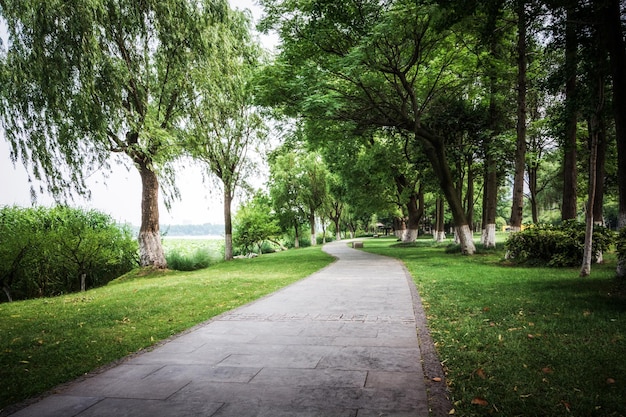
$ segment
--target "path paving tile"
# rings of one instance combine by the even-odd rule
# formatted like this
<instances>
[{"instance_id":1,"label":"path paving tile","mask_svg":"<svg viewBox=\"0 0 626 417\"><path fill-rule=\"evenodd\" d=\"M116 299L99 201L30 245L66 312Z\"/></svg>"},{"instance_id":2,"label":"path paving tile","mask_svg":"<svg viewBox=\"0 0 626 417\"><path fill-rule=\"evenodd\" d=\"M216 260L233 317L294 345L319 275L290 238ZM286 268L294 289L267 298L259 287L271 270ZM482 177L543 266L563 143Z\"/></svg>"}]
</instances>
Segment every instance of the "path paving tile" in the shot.
<instances>
[{"instance_id":1,"label":"path paving tile","mask_svg":"<svg viewBox=\"0 0 626 417\"><path fill-rule=\"evenodd\" d=\"M118 366L57 389L55 393L16 413L14 417L119 417L124 416L283 417L428 417L428 406L410 284L401 262L349 248L345 241L325 245L324 249L339 260L305 279L258 301L218 317L150 351L131 357Z\"/></svg>"}]
</instances>

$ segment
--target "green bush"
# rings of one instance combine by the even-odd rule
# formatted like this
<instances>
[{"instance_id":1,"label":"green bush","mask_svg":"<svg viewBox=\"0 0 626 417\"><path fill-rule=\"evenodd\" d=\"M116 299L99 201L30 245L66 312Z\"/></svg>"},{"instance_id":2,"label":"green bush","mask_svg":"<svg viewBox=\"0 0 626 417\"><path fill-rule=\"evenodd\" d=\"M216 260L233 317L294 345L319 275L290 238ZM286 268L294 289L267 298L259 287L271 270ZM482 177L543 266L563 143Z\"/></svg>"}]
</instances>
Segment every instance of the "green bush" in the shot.
<instances>
[{"instance_id":1,"label":"green bush","mask_svg":"<svg viewBox=\"0 0 626 417\"><path fill-rule=\"evenodd\" d=\"M116 225L110 216L96 211L87 211L65 207L43 208L5 207L0 208L0 282L4 293L2 299L6 301L57 295L102 285L134 268L137 264L137 244L129 228Z\"/></svg>"},{"instance_id":2,"label":"green bush","mask_svg":"<svg viewBox=\"0 0 626 417\"><path fill-rule=\"evenodd\" d=\"M574 221L567 221L557 226L549 225L538 225L510 235L505 245L509 259L520 264L525 263L531 265L542 265L555 267L576 266L581 264L584 250L585 224ZM614 234L609 229L599 226L594 226L593 243L594 262L600 252L607 251L613 242Z\"/></svg>"},{"instance_id":3,"label":"green bush","mask_svg":"<svg viewBox=\"0 0 626 417\"><path fill-rule=\"evenodd\" d=\"M202 248L197 248L192 254L185 254L176 249L170 251L166 253L166 258L169 269L183 271L193 271L209 267L212 262L211 256L207 250Z\"/></svg>"}]
</instances>

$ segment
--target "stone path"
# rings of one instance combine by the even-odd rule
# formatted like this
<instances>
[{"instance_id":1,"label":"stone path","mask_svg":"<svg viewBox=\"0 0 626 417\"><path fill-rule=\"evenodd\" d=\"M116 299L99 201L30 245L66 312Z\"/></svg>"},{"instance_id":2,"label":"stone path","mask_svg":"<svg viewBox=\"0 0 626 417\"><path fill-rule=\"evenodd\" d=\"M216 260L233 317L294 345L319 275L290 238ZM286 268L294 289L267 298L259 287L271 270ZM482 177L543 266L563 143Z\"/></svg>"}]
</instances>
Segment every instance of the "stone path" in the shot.
<instances>
[{"instance_id":1,"label":"stone path","mask_svg":"<svg viewBox=\"0 0 626 417\"><path fill-rule=\"evenodd\" d=\"M60 388L52 395L15 413L14 417L78 416L83 417L110 416L156 417L165 416L244 417L427 417L428 413L427 395L417 335L412 293L405 269L399 261L351 249L345 241L327 244L324 249L339 260L305 279L258 301L220 316L148 352L134 356L111 369Z\"/></svg>"}]
</instances>

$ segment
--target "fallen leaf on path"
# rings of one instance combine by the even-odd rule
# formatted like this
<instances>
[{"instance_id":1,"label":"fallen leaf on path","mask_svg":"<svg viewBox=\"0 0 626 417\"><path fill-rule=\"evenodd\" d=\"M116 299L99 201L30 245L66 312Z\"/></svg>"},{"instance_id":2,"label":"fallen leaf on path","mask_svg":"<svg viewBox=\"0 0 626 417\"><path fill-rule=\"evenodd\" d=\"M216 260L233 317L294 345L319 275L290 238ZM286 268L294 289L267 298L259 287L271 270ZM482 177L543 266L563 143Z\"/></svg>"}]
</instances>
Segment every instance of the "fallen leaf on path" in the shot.
<instances>
[{"instance_id":1,"label":"fallen leaf on path","mask_svg":"<svg viewBox=\"0 0 626 417\"><path fill-rule=\"evenodd\" d=\"M442 380L442 378L438 377L433 377L432 380L434 382L441 382Z\"/></svg>"}]
</instances>

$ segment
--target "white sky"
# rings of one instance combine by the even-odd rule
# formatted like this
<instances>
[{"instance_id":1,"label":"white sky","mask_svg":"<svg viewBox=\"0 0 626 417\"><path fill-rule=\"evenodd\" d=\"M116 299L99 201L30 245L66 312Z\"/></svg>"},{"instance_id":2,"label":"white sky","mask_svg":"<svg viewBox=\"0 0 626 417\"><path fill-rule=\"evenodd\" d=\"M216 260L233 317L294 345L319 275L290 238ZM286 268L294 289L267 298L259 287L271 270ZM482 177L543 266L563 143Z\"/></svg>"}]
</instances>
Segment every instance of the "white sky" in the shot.
<instances>
[{"instance_id":1,"label":"white sky","mask_svg":"<svg viewBox=\"0 0 626 417\"><path fill-rule=\"evenodd\" d=\"M87 179L92 196L90 201L77 199L72 205L88 208L94 208L109 214L117 221L139 225L141 217L141 181L138 173L133 167L130 171L112 162L113 170L106 178L100 171ZM203 184L201 170L197 167L185 167L177 172L176 182L181 194L181 199L173 203L169 213L161 200L160 215L160 223L165 225L172 224L195 224L210 223L219 224L223 223L223 214L221 192L209 181ZM31 206L30 189L27 173L19 160L14 167L9 157L10 151L8 143L0 130L0 206L8 205ZM256 24L262 15L262 11L255 0L229 0L232 8L252 10ZM271 49L278 43L276 36L261 36L261 41L265 47ZM48 195L39 195L36 203L40 205L50 205L54 203ZM254 182L259 187L263 182L262 176Z\"/></svg>"}]
</instances>

